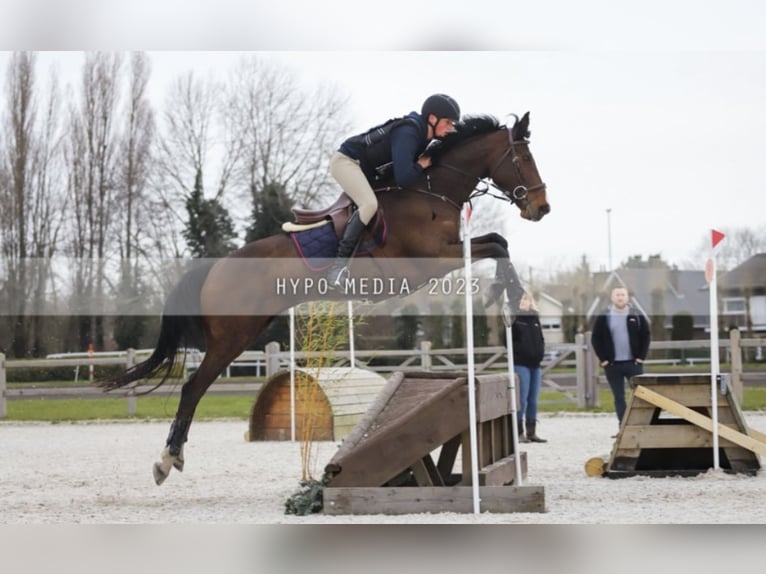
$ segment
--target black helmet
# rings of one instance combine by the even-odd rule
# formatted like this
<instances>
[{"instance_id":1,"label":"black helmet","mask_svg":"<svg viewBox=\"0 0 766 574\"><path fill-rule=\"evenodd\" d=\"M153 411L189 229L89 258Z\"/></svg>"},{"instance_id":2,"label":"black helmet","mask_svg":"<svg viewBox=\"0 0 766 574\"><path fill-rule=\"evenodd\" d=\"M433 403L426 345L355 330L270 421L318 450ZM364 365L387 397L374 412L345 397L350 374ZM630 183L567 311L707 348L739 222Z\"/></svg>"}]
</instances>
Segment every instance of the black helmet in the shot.
<instances>
[{"instance_id":1,"label":"black helmet","mask_svg":"<svg viewBox=\"0 0 766 574\"><path fill-rule=\"evenodd\" d=\"M439 119L446 118L454 121L458 121L460 117L460 108L456 101L451 97L445 94L435 94L428 97L423 104L421 114L426 119L429 114L433 114Z\"/></svg>"}]
</instances>

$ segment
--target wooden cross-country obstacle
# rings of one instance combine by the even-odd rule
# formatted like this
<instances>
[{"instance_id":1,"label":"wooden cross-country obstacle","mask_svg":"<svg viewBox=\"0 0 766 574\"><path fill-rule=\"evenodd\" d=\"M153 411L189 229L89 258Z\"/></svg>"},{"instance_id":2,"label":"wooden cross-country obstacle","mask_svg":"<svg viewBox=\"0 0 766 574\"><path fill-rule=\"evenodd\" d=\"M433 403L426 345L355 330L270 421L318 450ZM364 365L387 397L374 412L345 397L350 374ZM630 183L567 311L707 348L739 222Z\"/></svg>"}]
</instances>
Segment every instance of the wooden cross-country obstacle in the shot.
<instances>
[{"instance_id":1,"label":"wooden cross-country obstacle","mask_svg":"<svg viewBox=\"0 0 766 574\"><path fill-rule=\"evenodd\" d=\"M473 511L473 500L467 375L459 373L397 373L391 376L386 386L325 468L328 483L323 492L323 511L327 514L402 514L432 512L450 512L469 513ZM476 421L480 510L484 512L543 512L545 508L543 486L516 485L516 455L513 451L511 405L507 375L481 375L476 377ZM519 454L523 484L527 468L526 452ZM455 473L458 453L461 458L459 470ZM437 461L432 457L438 449Z\"/></svg>"},{"instance_id":2,"label":"wooden cross-country obstacle","mask_svg":"<svg viewBox=\"0 0 766 574\"><path fill-rule=\"evenodd\" d=\"M350 367L325 367L321 368L295 368L295 428L296 440L309 438L316 441L342 440L350 433L387 383L384 377L370 370ZM260 390L252 408L246 437L247 441L280 440L290 440L292 431L290 371L280 371L271 377Z\"/></svg>"},{"instance_id":3,"label":"wooden cross-country obstacle","mask_svg":"<svg viewBox=\"0 0 766 574\"><path fill-rule=\"evenodd\" d=\"M613 478L641 475L654 476L693 476L714 467L713 454L713 427L710 374L681 374L677 375L643 375L632 378L630 382L633 393L608 462L603 468L603 475ZM719 383L716 390L719 443L719 467L727 472L754 474L760 469L759 454L766 454L766 436L748 427L735 396ZM593 458L586 466L586 472L593 475Z\"/></svg>"}]
</instances>

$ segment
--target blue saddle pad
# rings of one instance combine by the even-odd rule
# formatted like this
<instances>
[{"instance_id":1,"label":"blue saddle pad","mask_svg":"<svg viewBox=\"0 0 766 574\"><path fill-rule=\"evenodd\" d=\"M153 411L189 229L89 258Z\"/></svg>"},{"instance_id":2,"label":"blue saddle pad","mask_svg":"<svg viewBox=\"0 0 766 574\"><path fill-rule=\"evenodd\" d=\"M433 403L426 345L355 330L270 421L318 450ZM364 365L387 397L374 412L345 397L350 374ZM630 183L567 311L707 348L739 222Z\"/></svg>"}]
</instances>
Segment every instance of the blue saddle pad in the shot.
<instances>
[{"instance_id":1,"label":"blue saddle pad","mask_svg":"<svg viewBox=\"0 0 766 574\"><path fill-rule=\"evenodd\" d=\"M308 268L314 271L320 271L328 269L336 256L339 242L332 223L303 231L289 233L299 254ZM355 256L365 255L375 247L384 245L387 237L387 223L385 219L376 227L372 241L360 245L356 252Z\"/></svg>"},{"instance_id":2,"label":"blue saddle pad","mask_svg":"<svg viewBox=\"0 0 766 574\"><path fill-rule=\"evenodd\" d=\"M290 234L293 241L299 254L309 268L314 271L320 271L329 268L332 262L331 260L336 256L339 241L335 232L334 227L331 223L319 227L293 233ZM316 259L325 261L312 261Z\"/></svg>"}]
</instances>

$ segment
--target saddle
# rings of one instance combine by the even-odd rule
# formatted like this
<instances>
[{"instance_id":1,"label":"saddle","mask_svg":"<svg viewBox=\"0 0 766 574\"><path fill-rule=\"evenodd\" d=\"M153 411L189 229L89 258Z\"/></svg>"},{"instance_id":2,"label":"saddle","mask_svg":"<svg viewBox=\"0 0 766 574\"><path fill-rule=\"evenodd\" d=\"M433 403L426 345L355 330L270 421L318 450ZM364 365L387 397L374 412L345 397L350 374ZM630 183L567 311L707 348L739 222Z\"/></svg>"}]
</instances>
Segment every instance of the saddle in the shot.
<instances>
[{"instance_id":1,"label":"saddle","mask_svg":"<svg viewBox=\"0 0 766 574\"><path fill-rule=\"evenodd\" d=\"M347 194L341 193L335 202L328 207L316 210L293 207L291 211L295 217L295 223L283 223L283 230L287 232L295 232L322 226L332 222L338 239L342 237L347 223L356 206ZM383 213L380 207L375 215L366 228L374 232L383 220Z\"/></svg>"}]
</instances>

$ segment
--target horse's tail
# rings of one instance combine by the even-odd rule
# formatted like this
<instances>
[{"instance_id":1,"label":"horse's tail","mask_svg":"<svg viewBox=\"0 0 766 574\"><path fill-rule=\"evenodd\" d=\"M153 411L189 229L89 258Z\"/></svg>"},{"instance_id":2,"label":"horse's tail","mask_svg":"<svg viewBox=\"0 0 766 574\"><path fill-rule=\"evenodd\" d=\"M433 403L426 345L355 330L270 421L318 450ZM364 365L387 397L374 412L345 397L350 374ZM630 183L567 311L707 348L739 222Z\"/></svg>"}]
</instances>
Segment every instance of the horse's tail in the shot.
<instances>
[{"instance_id":1,"label":"horse's tail","mask_svg":"<svg viewBox=\"0 0 766 574\"><path fill-rule=\"evenodd\" d=\"M163 385L170 376L179 360L178 351L187 347L204 348L204 341L200 296L202 286L212 266L212 262L206 262L186 273L171 292L164 307L161 323L159 338L151 355L145 360L128 369L116 377L100 382L99 385L107 392L150 377L161 376L161 380L144 395ZM186 361L184 353L182 361Z\"/></svg>"}]
</instances>

